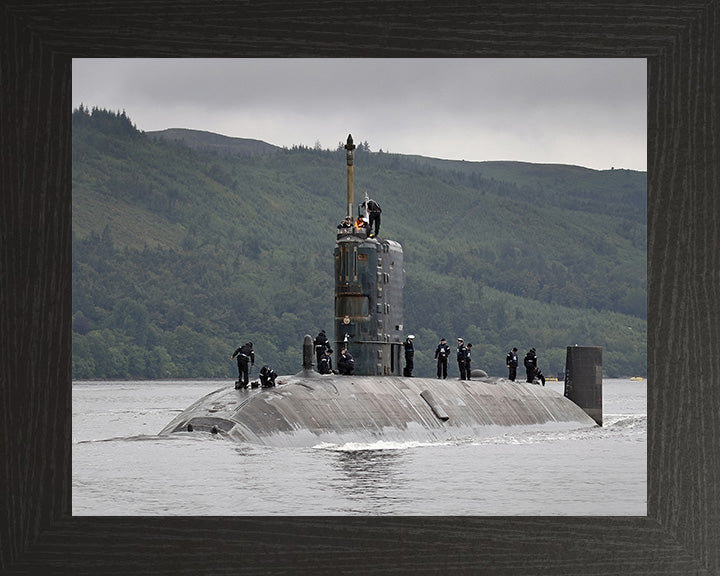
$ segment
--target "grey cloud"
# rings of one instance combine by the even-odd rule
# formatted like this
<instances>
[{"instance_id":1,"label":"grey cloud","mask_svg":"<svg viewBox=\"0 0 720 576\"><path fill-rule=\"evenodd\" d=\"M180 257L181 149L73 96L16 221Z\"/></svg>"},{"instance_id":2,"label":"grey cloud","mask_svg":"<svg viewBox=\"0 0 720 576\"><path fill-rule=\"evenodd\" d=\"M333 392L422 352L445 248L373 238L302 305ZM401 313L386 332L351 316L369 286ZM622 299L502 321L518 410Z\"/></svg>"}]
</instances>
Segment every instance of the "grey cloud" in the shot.
<instances>
[{"instance_id":1,"label":"grey cloud","mask_svg":"<svg viewBox=\"0 0 720 576\"><path fill-rule=\"evenodd\" d=\"M554 133L556 142L582 142L583 135L594 134L621 142L634 141L637 147L645 148L646 95L645 61L625 59L406 59L251 59L171 60L146 59L140 60L78 60L73 62L73 103L126 110L138 127L147 130L175 127L193 127L240 137L259 138L278 145L313 144L318 139L324 147L333 147L352 130L362 140L368 140L373 148L448 158L470 157L458 139L482 141L494 137L505 142L525 142L523 149L540 148L531 138ZM606 164L588 144L586 158L575 163L591 166ZM554 161L546 156L549 150L539 150L521 160ZM571 151L580 156L583 150Z\"/></svg>"}]
</instances>

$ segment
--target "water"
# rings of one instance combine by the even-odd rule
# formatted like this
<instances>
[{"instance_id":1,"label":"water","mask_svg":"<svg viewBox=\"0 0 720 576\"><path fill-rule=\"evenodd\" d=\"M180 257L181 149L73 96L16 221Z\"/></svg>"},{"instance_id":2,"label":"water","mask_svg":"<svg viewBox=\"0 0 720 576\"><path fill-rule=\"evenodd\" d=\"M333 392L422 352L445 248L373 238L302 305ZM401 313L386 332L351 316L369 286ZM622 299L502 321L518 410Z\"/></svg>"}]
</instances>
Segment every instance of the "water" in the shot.
<instances>
[{"instance_id":1,"label":"water","mask_svg":"<svg viewBox=\"0 0 720 576\"><path fill-rule=\"evenodd\" d=\"M604 426L563 432L512 433L471 442L442 444L374 444L293 448L278 448L236 443L215 435L156 436L159 431L183 409L210 391L230 384L222 381L73 382L72 515L145 516L195 515L230 516L275 515L470 515L474 516L549 515L646 516L647 420L646 381L604 380ZM561 395L563 383L547 383Z\"/></svg>"}]
</instances>

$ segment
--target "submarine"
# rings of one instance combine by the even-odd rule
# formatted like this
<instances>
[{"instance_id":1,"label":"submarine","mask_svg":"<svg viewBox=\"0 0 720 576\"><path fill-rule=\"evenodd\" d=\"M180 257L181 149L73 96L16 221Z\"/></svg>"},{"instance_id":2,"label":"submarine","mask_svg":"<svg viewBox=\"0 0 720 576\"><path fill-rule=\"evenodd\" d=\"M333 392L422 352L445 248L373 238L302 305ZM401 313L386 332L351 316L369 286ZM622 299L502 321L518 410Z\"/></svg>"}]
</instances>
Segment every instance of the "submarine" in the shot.
<instances>
[{"instance_id":1,"label":"submarine","mask_svg":"<svg viewBox=\"0 0 720 576\"><path fill-rule=\"evenodd\" d=\"M321 374L314 369L314 343L310 334L303 337L301 370L293 375L278 376L273 386L236 389L233 385L220 388L195 402L166 425L159 435L207 433L224 436L234 441L280 447L308 447L357 443L399 442L436 443L466 441L478 438L528 431L555 431L602 425L602 347L567 346L563 394L539 385L483 375L469 380L420 378L403 375L402 354L404 337L403 316L403 292L405 277L402 246L398 242L372 235L367 227L354 225L338 228L333 256L335 281L333 349L348 348L355 361L353 375ZM345 145L347 170L347 219L354 220L354 144L350 134ZM359 219L367 198L357 209Z\"/></svg>"}]
</instances>

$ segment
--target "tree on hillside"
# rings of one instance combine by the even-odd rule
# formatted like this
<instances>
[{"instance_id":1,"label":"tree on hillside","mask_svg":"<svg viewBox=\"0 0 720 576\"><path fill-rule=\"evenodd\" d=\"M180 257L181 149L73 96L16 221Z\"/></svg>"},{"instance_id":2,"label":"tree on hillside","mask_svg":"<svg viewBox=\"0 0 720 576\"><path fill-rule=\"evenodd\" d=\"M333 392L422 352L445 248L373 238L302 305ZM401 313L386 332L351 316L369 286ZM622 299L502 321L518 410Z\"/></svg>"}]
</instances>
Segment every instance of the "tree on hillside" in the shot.
<instances>
[{"instance_id":1,"label":"tree on hillside","mask_svg":"<svg viewBox=\"0 0 720 576\"><path fill-rule=\"evenodd\" d=\"M137 133L125 113L81 107L73 113L72 267L73 375L78 378L232 377L233 368L226 350L251 337L279 373L296 373L303 335L332 325L336 220L344 211L346 173L342 141L335 152L297 146L280 154L234 157ZM605 372L645 374L647 331L646 222L637 207L646 187L646 175L627 173L576 175L566 167L444 161L385 153L372 153L366 140L358 146L356 189L376 193L383 205L383 231L405 247L404 327L417 336L417 374L432 376L432 353L440 336L472 338L478 367L504 372L504 352L507 345L534 346L551 362L564 357L565 345L577 343L607 346ZM535 198L536 217L528 223L522 208ZM548 373L563 368L548 364Z\"/></svg>"}]
</instances>

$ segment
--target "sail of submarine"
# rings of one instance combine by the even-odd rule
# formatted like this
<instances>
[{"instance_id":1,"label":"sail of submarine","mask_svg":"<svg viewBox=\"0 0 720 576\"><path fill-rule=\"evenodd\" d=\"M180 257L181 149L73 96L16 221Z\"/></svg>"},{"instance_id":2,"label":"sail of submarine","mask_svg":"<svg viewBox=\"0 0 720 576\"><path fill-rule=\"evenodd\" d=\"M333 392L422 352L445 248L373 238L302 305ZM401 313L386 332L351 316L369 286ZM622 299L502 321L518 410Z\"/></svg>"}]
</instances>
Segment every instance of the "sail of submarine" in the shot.
<instances>
[{"instance_id":1,"label":"sail of submarine","mask_svg":"<svg viewBox=\"0 0 720 576\"><path fill-rule=\"evenodd\" d=\"M190 433L216 433L237 441L276 446L344 445L350 443L401 442L449 442L524 430L558 430L602 425L602 349L597 347L567 347L564 396L546 387L491 377L469 380L416 378L402 376L401 355L403 336L403 299L404 275L402 246L393 240L370 237L366 228L338 228L334 256L335 293L334 336L335 351L347 346L355 360L354 375L320 374L313 369L314 349L311 335L303 337L302 368L297 374L277 377L276 387L236 390L233 385L223 387L198 400L170 422L159 434ZM347 216L354 219L354 144L350 134L345 145L347 165Z\"/></svg>"}]
</instances>

